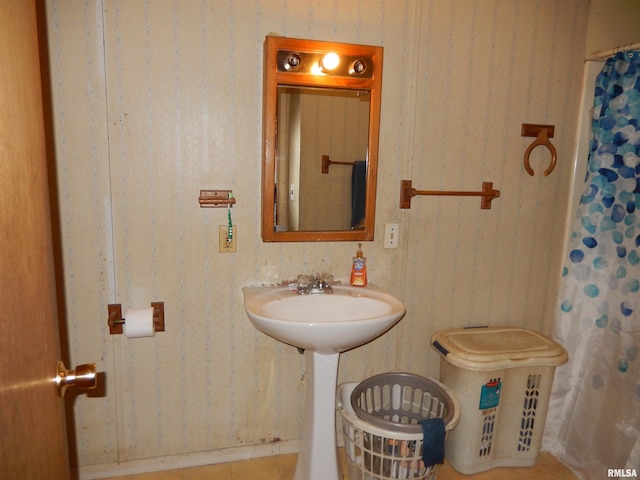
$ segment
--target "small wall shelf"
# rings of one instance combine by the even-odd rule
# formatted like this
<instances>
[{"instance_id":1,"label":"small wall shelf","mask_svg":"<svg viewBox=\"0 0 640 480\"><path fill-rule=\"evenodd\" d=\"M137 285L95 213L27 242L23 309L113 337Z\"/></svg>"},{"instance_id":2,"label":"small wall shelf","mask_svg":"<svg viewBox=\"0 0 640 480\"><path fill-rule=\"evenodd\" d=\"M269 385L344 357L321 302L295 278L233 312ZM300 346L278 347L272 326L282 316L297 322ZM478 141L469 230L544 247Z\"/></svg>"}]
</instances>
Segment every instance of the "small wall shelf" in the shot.
<instances>
[{"instance_id":1,"label":"small wall shelf","mask_svg":"<svg viewBox=\"0 0 640 480\"><path fill-rule=\"evenodd\" d=\"M492 200L500 196L500 191L493 189L493 185L492 182L482 182L482 191L478 192L472 191L440 191L418 190L412 187L412 180L401 180L400 195L400 209L406 209L411 208L411 200L414 196L421 195L454 196L478 196L482 197L481 202L481 209L490 209Z\"/></svg>"},{"instance_id":2,"label":"small wall shelf","mask_svg":"<svg viewBox=\"0 0 640 480\"><path fill-rule=\"evenodd\" d=\"M234 198L232 190L200 190L199 203L202 208L215 208L232 207L236 203L236 199Z\"/></svg>"}]
</instances>

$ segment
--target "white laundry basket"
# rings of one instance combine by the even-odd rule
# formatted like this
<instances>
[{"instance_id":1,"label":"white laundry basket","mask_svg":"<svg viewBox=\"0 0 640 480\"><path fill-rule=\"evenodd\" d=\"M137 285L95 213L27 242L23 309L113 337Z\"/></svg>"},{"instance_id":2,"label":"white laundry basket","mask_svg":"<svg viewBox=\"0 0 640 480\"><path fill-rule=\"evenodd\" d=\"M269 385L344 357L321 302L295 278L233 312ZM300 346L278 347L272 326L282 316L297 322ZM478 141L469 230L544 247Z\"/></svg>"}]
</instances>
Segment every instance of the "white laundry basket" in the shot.
<instances>
[{"instance_id":1,"label":"white laundry basket","mask_svg":"<svg viewBox=\"0 0 640 480\"><path fill-rule=\"evenodd\" d=\"M568 362L567 352L562 346L540 333L516 327L482 327L453 329L438 332L431 337L432 346L442 355L440 366L440 381L444 383L454 392L460 403L461 419L456 431L448 437L446 456L448 463L461 473L472 474L498 467L525 467L534 465L538 455L545 422L555 367Z\"/></svg>"},{"instance_id":2,"label":"white laundry basket","mask_svg":"<svg viewBox=\"0 0 640 480\"><path fill-rule=\"evenodd\" d=\"M376 376L359 383L346 383L339 385L337 393L337 409L342 419L342 428L349 470L350 480L375 480L408 479L435 480L437 473L437 465L426 468L422 462L423 446L422 427L416 423L421 419L438 417L443 418L446 434L457 425L459 418L459 405L453 393L437 381L410 374L390 373ZM352 395L355 390L357 399L356 407L367 419L359 418L353 406ZM368 404L359 409L361 391L362 401ZM400 412L400 417L390 412L394 409Z\"/></svg>"}]
</instances>

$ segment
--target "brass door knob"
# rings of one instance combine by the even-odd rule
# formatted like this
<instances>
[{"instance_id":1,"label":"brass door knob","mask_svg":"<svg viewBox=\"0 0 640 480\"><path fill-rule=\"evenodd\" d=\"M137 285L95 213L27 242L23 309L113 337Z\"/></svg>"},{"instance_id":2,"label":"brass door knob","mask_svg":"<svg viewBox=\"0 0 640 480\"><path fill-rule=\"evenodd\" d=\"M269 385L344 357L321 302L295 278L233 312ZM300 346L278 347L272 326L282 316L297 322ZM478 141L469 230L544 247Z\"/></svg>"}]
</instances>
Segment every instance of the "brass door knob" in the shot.
<instances>
[{"instance_id":1,"label":"brass door knob","mask_svg":"<svg viewBox=\"0 0 640 480\"><path fill-rule=\"evenodd\" d=\"M64 397L66 389L71 386L82 389L93 389L97 387L96 363L85 364L77 366L75 370L68 370L62 361L59 361L57 367L57 375L54 380L58 387L60 397Z\"/></svg>"}]
</instances>

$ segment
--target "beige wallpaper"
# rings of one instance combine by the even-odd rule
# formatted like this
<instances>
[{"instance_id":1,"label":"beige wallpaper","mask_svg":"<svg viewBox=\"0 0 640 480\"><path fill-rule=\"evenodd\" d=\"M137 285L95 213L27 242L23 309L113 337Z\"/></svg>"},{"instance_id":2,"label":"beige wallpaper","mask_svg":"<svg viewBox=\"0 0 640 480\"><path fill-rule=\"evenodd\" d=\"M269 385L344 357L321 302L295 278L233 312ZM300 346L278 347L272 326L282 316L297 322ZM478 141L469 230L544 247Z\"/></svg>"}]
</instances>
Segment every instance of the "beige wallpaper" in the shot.
<instances>
[{"instance_id":1,"label":"beige wallpaper","mask_svg":"<svg viewBox=\"0 0 640 480\"><path fill-rule=\"evenodd\" d=\"M613 4L608 0L590 0L589 17L585 52L587 56L595 52L600 52L622 46L637 43L640 39L640 33L638 29L640 18L640 3L636 0L616 0Z\"/></svg>"},{"instance_id":2,"label":"beige wallpaper","mask_svg":"<svg viewBox=\"0 0 640 480\"><path fill-rule=\"evenodd\" d=\"M356 243L311 243L265 244L260 241L261 68L263 39L270 31L287 36L379 45L385 47L376 239L363 245L370 279L405 301L407 314L397 327L378 340L341 356L339 380L357 380L393 368L438 377L438 358L428 345L432 332L451 326L510 323L548 332L559 270L588 12L588 0L432 0L236 1L46 0L64 272L63 318L67 321L72 365L95 360L107 379L103 397L78 396L74 403L74 441L78 463L87 471L112 470L116 464L154 463L201 454L223 455L226 450L249 456L260 445L294 445L299 434L304 386L304 358L297 351L255 331L244 314L241 289L245 285L280 282L301 272L328 271L346 281ZM130 339L107 334L107 304L121 302L124 310L154 301L165 301L166 331L152 338ZM480 190L482 181L491 181L502 194L490 210L481 210L478 198L415 197L410 210L399 210L399 182L410 178L417 189ZM548 178L541 175L549 156L536 150L532 156L533 178L524 171L521 158L531 140L519 136L522 122L554 124L559 166ZM199 208L198 195L201 188L232 189L238 202L232 210L238 243L236 254L218 254L218 226L226 223L226 210ZM400 249L382 248L384 223L400 223Z\"/></svg>"}]
</instances>

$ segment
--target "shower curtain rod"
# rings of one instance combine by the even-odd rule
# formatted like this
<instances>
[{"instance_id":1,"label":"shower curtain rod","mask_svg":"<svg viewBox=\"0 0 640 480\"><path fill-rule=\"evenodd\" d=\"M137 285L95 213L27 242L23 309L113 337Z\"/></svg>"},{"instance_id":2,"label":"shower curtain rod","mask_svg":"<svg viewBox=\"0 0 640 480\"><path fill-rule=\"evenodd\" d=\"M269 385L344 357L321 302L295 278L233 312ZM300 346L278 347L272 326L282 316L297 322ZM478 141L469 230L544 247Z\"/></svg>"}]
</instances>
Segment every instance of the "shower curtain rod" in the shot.
<instances>
[{"instance_id":1,"label":"shower curtain rod","mask_svg":"<svg viewBox=\"0 0 640 480\"><path fill-rule=\"evenodd\" d=\"M605 60L611 56L621 51L630 50L640 50L640 42L624 45L613 48L613 49L594 52L587 56L586 61L601 61Z\"/></svg>"}]
</instances>

